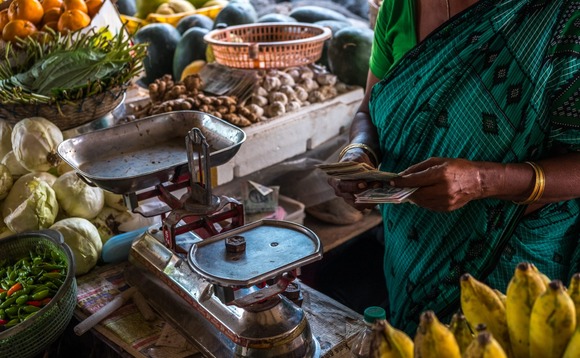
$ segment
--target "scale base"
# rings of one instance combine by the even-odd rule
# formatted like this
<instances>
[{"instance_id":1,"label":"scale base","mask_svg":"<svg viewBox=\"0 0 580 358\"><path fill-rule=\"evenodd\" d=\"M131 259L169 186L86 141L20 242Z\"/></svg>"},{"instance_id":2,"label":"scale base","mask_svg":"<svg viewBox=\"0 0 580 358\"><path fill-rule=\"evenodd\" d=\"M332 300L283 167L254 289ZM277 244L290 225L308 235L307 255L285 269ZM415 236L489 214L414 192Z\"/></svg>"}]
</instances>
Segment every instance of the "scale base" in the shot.
<instances>
[{"instance_id":1,"label":"scale base","mask_svg":"<svg viewBox=\"0 0 580 358\"><path fill-rule=\"evenodd\" d=\"M131 264L125 272L125 278L130 285L138 288L150 305L206 357L247 357L268 358L272 357L289 358L321 357L320 345L313 335L310 326L302 309L280 294L271 305L265 305L263 310L246 310L238 307L224 305L211 292L212 285L195 273L178 257L166 248L150 231L135 241L131 250L130 259Z\"/></svg>"}]
</instances>

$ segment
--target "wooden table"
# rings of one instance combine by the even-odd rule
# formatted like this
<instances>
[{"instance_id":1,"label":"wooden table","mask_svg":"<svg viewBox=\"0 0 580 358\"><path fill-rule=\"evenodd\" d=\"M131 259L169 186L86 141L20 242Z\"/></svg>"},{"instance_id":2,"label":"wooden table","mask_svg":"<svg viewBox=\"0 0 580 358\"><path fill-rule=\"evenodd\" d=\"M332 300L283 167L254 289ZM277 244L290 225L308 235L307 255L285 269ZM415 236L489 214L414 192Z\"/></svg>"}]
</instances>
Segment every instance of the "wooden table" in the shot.
<instances>
[{"instance_id":1,"label":"wooden table","mask_svg":"<svg viewBox=\"0 0 580 358\"><path fill-rule=\"evenodd\" d=\"M304 225L316 233L320 239L325 253L339 246L380 224L382 220L381 213L377 210L373 210L360 221L349 225L339 225L327 223L321 221L308 215L305 216Z\"/></svg>"}]
</instances>

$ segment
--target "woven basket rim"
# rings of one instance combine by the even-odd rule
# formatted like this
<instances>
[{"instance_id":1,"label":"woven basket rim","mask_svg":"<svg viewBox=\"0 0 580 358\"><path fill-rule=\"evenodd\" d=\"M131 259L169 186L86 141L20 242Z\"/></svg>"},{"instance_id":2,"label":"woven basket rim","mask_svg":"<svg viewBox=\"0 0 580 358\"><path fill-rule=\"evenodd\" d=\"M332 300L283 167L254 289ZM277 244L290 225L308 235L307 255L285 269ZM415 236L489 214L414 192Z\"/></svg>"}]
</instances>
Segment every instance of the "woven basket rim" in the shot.
<instances>
[{"instance_id":1,"label":"woven basket rim","mask_svg":"<svg viewBox=\"0 0 580 358\"><path fill-rule=\"evenodd\" d=\"M13 125L24 118L38 116L43 117L54 123L62 130L66 130L77 127L84 124L101 117L112 111L124 101L126 89L126 86L113 88L75 101L69 101L62 103L19 104L15 103L0 105L0 119L4 119ZM93 109L88 111L87 106ZM91 105L91 101L96 102Z\"/></svg>"},{"instance_id":2,"label":"woven basket rim","mask_svg":"<svg viewBox=\"0 0 580 358\"><path fill-rule=\"evenodd\" d=\"M27 238L33 239L37 238L43 241L47 241L61 251L66 256L68 261L67 268L67 273L65 279L55 295L46 306L42 307L35 316L18 324L15 326L0 333L0 341L8 339L13 336L24 332L36 324L37 319L44 313L50 310L54 306L61 305L63 300L67 294L67 290L72 288L76 279L75 274L75 264L73 254L69 246L65 244L61 234L54 230L47 230L31 231L13 235L5 238L0 241L0 247L8 245L12 241L21 240Z\"/></svg>"},{"instance_id":3,"label":"woven basket rim","mask_svg":"<svg viewBox=\"0 0 580 358\"><path fill-rule=\"evenodd\" d=\"M212 30L204 36L204 41L212 45L231 47L248 47L258 45L259 47L293 45L297 45L314 42L321 42L329 39L332 35L331 30L327 27L307 23L279 22L272 22L266 23L253 24L230 26L224 29L220 29ZM313 29L321 31L320 33L309 37L295 40L264 42L231 42L218 40L213 37L221 34L235 31L256 28L263 28L266 27L272 27L287 28L296 27Z\"/></svg>"}]
</instances>

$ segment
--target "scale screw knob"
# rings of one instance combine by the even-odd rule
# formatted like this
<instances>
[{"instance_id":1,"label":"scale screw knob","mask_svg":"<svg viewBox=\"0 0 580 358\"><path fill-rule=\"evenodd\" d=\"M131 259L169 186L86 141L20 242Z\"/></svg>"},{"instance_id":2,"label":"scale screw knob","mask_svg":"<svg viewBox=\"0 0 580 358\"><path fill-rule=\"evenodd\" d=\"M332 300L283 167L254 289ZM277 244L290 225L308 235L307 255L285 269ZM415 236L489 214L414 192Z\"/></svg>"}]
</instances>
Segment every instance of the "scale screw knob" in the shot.
<instances>
[{"instance_id":1,"label":"scale screw knob","mask_svg":"<svg viewBox=\"0 0 580 358\"><path fill-rule=\"evenodd\" d=\"M244 252L246 248L246 242L244 237L239 235L235 235L233 236L227 237L225 240L226 251L229 253L237 253Z\"/></svg>"}]
</instances>

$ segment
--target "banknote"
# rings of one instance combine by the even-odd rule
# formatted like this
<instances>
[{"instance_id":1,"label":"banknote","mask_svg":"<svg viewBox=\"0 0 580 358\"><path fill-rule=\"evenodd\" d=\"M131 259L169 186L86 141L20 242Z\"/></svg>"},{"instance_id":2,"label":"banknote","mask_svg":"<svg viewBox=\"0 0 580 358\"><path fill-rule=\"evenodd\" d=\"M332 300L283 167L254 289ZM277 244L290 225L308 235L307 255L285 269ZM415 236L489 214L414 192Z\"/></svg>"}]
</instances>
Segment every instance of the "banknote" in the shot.
<instances>
[{"instance_id":1,"label":"banknote","mask_svg":"<svg viewBox=\"0 0 580 358\"><path fill-rule=\"evenodd\" d=\"M377 181L388 181L393 178L398 176L398 174L381 171L365 163L349 162L340 162L336 163L322 164L316 166L328 175L344 180L354 180Z\"/></svg>"},{"instance_id":2,"label":"banknote","mask_svg":"<svg viewBox=\"0 0 580 358\"><path fill-rule=\"evenodd\" d=\"M384 186L386 187L370 189L358 194L355 194L355 203L366 204L393 203L401 203L406 202L411 194L417 190L417 188L400 188L389 186Z\"/></svg>"}]
</instances>

